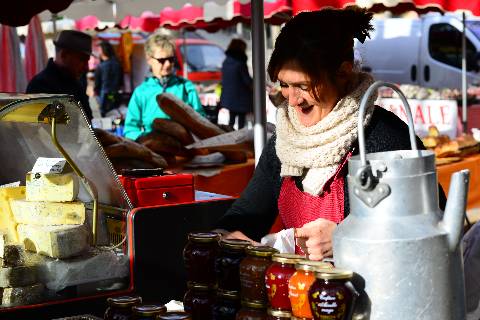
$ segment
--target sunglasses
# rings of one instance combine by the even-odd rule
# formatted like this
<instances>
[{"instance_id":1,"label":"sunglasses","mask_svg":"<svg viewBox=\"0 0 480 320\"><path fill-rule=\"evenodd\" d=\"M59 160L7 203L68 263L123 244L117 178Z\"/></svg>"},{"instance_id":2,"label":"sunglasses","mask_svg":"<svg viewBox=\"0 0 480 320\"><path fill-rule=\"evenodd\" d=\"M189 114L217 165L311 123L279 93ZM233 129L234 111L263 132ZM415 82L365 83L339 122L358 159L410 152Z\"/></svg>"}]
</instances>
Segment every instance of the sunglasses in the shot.
<instances>
[{"instance_id":1,"label":"sunglasses","mask_svg":"<svg viewBox=\"0 0 480 320\"><path fill-rule=\"evenodd\" d=\"M175 57L173 56L169 56L171 57L160 58L150 57L153 59L157 61L161 64L163 64L167 61L171 63L173 63L175 61Z\"/></svg>"}]
</instances>

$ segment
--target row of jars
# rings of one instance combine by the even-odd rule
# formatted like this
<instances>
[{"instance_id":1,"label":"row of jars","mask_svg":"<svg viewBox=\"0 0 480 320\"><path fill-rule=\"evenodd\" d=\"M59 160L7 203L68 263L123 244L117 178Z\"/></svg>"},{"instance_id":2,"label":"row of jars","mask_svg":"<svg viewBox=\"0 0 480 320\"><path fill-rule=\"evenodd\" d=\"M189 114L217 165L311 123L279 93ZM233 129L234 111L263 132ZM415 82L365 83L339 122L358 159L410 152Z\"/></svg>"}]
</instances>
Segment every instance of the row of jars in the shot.
<instances>
[{"instance_id":1,"label":"row of jars","mask_svg":"<svg viewBox=\"0 0 480 320\"><path fill-rule=\"evenodd\" d=\"M327 263L306 260L303 256L280 254L274 248L263 246L250 246L249 242L241 240L220 240L220 235L213 233L191 233L184 251L184 257L187 274L188 288L184 298L184 310L191 312L193 320L207 319L222 320L288 319L295 317L302 319L348 319L355 296L351 286L347 285L352 276L351 272L335 269Z\"/></svg>"},{"instance_id":2,"label":"row of jars","mask_svg":"<svg viewBox=\"0 0 480 320\"><path fill-rule=\"evenodd\" d=\"M112 297L107 299L108 307L104 315L104 320L192 320L192 317L187 312L167 312L166 306L162 305L148 305L142 304L142 298L138 296L122 296L118 297Z\"/></svg>"}]
</instances>

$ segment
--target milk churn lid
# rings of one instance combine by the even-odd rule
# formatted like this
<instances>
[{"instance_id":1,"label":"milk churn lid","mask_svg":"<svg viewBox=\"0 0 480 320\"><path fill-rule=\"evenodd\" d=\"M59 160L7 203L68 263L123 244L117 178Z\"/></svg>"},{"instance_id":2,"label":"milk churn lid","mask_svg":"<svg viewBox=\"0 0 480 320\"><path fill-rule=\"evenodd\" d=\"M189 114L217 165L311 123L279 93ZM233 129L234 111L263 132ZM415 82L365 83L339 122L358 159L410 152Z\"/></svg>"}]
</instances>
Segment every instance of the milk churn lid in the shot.
<instances>
[{"instance_id":1,"label":"milk churn lid","mask_svg":"<svg viewBox=\"0 0 480 320\"><path fill-rule=\"evenodd\" d=\"M353 276L353 272L348 270L338 269L333 269L331 270L325 270L317 271L316 273L316 277L320 279L330 280L331 279L351 279Z\"/></svg>"}]
</instances>

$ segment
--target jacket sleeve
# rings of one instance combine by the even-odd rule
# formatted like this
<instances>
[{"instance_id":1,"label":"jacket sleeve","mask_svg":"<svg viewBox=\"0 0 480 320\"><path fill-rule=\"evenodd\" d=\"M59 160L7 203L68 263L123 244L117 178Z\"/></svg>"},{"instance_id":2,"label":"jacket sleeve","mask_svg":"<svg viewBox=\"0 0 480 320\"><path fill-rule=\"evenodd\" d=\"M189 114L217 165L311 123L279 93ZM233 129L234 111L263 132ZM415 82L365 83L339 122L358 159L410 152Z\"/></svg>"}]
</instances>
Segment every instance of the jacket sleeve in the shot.
<instances>
[{"instance_id":1,"label":"jacket sleeve","mask_svg":"<svg viewBox=\"0 0 480 320\"><path fill-rule=\"evenodd\" d=\"M142 104L139 96L136 89L129 102L124 128L124 136L129 139L136 140L142 133L142 125L143 127L142 118Z\"/></svg>"},{"instance_id":2,"label":"jacket sleeve","mask_svg":"<svg viewBox=\"0 0 480 320\"><path fill-rule=\"evenodd\" d=\"M184 85L185 85L185 91L187 96L187 100L185 102L189 105L197 112L203 116L205 116L206 115L195 87L193 83L190 81L186 81Z\"/></svg>"},{"instance_id":3,"label":"jacket sleeve","mask_svg":"<svg viewBox=\"0 0 480 320\"><path fill-rule=\"evenodd\" d=\"M232 206L218 222L216 227L230 231L241 231L246 235L254 240L259 241L262 237L268 233L278 213L277 196L275 187L277 184L275 179L281 179L275 171L273 163L275 162L275 138L271 138L264 149L261 156L252 178L239 198L234 202Z\"/></svg>"},{"instance_id":4,"label":"jacket sleeve","mask_svg":"<svg viewBox=\"0 0 480 320\"><path fill-rule=\"evenodd\" d=\"M95 76L94 91L96 95L98 95L100 94L102 79L101 80L102 75L101 68L99 64L95 70Z\"/></svg>"},{"instance_id":5,"label":"jacket sleeve","mask_svg":"<svg viewBox=\"0 0 480 320\"><path fill-rule=\"evenodd\" d=\"M246 64L242 64L239 69L240 77L243 83L249 88L253 90L253 80L248 71L248 68Z\"/></svg>"}]
</instances>

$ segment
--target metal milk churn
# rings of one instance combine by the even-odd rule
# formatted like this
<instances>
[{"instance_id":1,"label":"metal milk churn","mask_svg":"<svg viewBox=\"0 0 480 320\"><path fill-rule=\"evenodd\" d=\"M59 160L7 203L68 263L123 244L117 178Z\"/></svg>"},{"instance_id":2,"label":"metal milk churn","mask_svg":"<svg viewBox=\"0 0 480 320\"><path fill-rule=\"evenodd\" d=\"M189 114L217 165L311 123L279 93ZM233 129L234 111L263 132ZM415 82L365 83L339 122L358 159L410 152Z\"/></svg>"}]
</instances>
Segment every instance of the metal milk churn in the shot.
<instances>
[{"instance_id":1,"label":"metal milk churn","mask_svg":"<svg viewBox=\"0 0 480 320\"><path fill-rule=\"evenodd\" d=\"M352 270L357 277L355 286L361 293L357 310L353 318L374 320L465 319L465 298L463 264L459 242L462 232L469 178L468 170L457 172L452 175L447 205L444 213L439 209L437 179L434 152L417 149L411 112L405 97L397 87L389 83L375 82L367 91L361 102L358 126L359 156L352 157L348 164L348 185L351 214L336 228L333 239L334 262L337 267ZM363 121L367 101L371 93L381 86L387 86L399 93L407 112L412 150L395 151L366 154ZM356 283L364 283L362 289Z\"/></svg>"}]
</instances>

